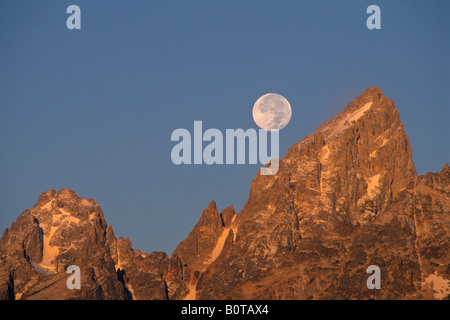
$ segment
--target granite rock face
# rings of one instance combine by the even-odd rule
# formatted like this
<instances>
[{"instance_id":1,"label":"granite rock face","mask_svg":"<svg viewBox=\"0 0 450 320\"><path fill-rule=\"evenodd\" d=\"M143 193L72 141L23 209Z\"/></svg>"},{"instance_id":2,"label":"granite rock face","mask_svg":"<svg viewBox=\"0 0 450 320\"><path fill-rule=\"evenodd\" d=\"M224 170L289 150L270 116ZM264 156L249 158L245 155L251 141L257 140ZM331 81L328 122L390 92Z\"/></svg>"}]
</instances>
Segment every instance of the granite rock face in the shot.
<instances>
[{"instance_id":1,"label":"granite rock face","mask_svg":"<svg viewBox=\"0 0 450 320\"><path fill-rule=\"evenodd\" d=\"M22 213L9 229L5 231L0 241L0 299L112 299L116 300L129 299L168 299L167 288L164 276L168 271L169 260L166 254L161 252L145 253L133 249L128 238L116 239L112 227L107 225L101 207L92 199L87 200L80 197L74 192L68 189L63 189L58 192L51 190L42 194L33 208ZM81 290L69 290L66 283L69 276L66 271L70 265L79 266L81 275Z\"/></svg>"},{"instance_id":2,"label":"granite rock face","mask_svg":"<svg viewBox=\"0 0 450 320\"><path fill-rule=\"evenodd\" d=\"M446 298L449 294L449 265L450 222L448 192L448 165L441 172L418 177L411 157L412 149L393 101L383 95L380 89L372 86L331 120L323 124L313 133L289 149L280 163L279 173L272 176L257 175L251 185L249 198L244 207L230 226L230 231L220 253L213 262L192 255L183 261L187 268L206 261L198 281L190 283L187 298L194 299L396 299ZM370 265L380 266L382 278L382 290L368 290L366 283L369 274L365 272Z\"/></svg>"},{"instance_id":3,"label":"granite rock face","mask_svg":"<svg viewBox=\"0 0 450 320\"><path fill-rule=\"evenodd\" d=\"M116 240L112 226L107 226L100 207L92 200L82 199L68 189L43 193L34 207L21 214L0 240L0 299L448 299L450 295L450 170L447 163L440 172L418 176L411 158L412 150L393 101L383 95L380 89L371 86L331 120L323 124L313 133L290 148L280 163L279 173L271 176L257 175L251 185L249 197L243 209L237 215L231 205L220 213L214 201L209 204L186 239L180 243L170 258L163 252L144 253L134 249L128 238ZM67 290L65 268L74 264L80 266L82 275L82 290ZM379 266L381 273L381 289L368 290L366 283L369 275L366 271L370 265Z\"/></svg>"},{"instance_id":4,"label":"granite rock face","mask_svg":"<svg viewBox=\"0 0 450 320\"><path fill-rule=\"evenodd\" d=\"M63 189L58 192L51 190L42 194L33 208L23 212L10 228L6 230L0 241L0 294L1 298L28 299L125 299L125 293L122 285L117 279L115 266L106 244L106 230L107 226L101 208L92 199L88 200L78 197L76 193L68 189ZM80 267L83 290L68 290L66 282L69 275L65 272L70 265L76 265Z\"/></svg>"},{"instance_id":5,"label":"granite rock face","mask_svg":"<svg viewBox=\"0 0 450 320\"><path fill-rule=\"evenodd\" d=\"M217 209L216 204L213 200L203 212L197 223L184 241L181 242L172 254L171 260L182 266L178 271L182 276L183 281L168 287L174 289L174 294L169 297L175 299L185 298L192 299L196 299L196 287L199 280L214 262L222 252L230 234L232 233L231 226L236 216L233 206L227 207L220 215Z\"/></svg>"},{"instance_id":6,"label":"granite rock face","mask_svg":"<svg viewBox=\"0 0 450 320\"><path fill-rule=\"evenodd\" d=\"M119 279L124 285L128 299L139 300L168 300L167 283L166 285L165 276L168 273L169 261L167 254L163 252L154 252L148 254L132 248L131 240L121 237L117 242L117 257L116 266Z\"/></svg>"}]
</instances>

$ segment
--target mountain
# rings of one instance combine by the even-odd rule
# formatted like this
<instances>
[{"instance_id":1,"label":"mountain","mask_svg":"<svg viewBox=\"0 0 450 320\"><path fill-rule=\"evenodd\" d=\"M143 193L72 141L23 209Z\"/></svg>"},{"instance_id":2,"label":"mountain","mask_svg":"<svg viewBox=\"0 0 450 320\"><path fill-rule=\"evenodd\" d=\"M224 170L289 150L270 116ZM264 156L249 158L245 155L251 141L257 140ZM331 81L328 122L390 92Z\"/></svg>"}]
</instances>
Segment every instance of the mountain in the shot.
<instances>
[{"instance_id":1,"label":"mountain","mask_svg":"<svg viewBox=\"0 0 450 320\"><path fill-rule=\"evenodd\" d=\"M450 169L447 163L440 172L418 176L411 157L412 149L394 103L375 87L370 87L331 120L323 124L313 133L291 147L280 161L279 173L272 176L258 174L252 182L247 202L237 215L232 205L219 213L214 200L207 206L194 228L175 250L170 258L163 252L144 253L134 249L128 238L116 239L112 227L107 225L100 207L93 199L85 200L69 189L47 191L42 194L33 208L23 212L0 239L0 299L450 299ZM68 290L66 284L69 275L65 272L70 264L81 268L81 290ZM379 266L381 274L381 289L368 290L366 283L369 275L366 271L370 265Z\"/></svg>"}]
</instances>

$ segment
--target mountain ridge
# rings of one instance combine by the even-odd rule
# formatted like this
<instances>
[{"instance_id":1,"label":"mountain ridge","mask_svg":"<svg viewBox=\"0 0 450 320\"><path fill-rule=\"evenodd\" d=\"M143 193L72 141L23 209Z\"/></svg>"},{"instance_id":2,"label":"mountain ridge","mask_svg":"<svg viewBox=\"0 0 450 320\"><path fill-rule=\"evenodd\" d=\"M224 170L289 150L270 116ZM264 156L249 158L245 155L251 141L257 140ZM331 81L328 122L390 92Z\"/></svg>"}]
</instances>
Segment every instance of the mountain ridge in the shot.
<instances>
[{"instance_id":1,"label":"mountain ridge","mask_svg":"<svg viewBox=\"0 0 450 320\"><path fill-rule=\"evenodd\" d=\"M215 202L211 201L186 239L179 244L170 257L164 252L144 253L133 248L129 238L116 238L112 227L107 225L100 207L93 199L83 199L70 189L52 190L42 193L34 207L24 211L0 239L0 299L301 299L449 299L450 281L450 200L450 171L447 163L440 172L418 176L412 160L412 150L395 104L376 87L369 87L338 114L289 149L280 161L279 173L272 176L257 174L250 187L248 200L238 214L231 205L219 213ZM82 291L65 289L66 266L79 263L82 270ZM382 273L382 290L370 290L365 286L366 268L373 264L378 265Z\"/></svg>"}]
</instances>

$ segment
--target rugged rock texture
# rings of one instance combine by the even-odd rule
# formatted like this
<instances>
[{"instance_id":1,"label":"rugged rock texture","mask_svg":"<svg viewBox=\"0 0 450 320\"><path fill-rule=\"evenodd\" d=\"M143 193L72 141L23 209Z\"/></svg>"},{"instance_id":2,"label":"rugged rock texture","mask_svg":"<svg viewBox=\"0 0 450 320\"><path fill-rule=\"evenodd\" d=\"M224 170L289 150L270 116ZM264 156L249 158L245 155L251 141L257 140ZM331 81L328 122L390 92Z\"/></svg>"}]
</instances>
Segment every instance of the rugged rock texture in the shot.
<instances>
[{"instance_id":1,"label":"rugged rock texture","mask_svg":"<svg viewBox=\"0 0 450 320\"><path fill-rule=\"evenodd\" d=\"M167 285L164 278L168 270L169 260L167 254L163 252L153 252L150 254L144 253L138 250L132 249L132 245L129 239L124 239L122 236L117 243L117 260L116 264L119 280L124 284L128 299L139 300L164 300L168 299Z\"/></svg>"},{"instance_id":2,"label":"rugged rock texture","mask_svg":"<svg viewBox=\"0 0 450 320\"><path fill-rule=\"evenodd\" d=\"M22 214L0 240L0 299L448 299L450 292L450 170L447 163L440 173L431 173L418 177L411 156L412 150L393 101L383 95L380 89L372 86L331 120L288 150L276 175L264 176L258 173L251 186L249 198L241 212L237 216L232 206L219 213L214 201L210 203L187 238L181 242L170 258L163 252L144 253L133 249L129 238L117 240L111 227L106 225L101 209L94 201L80 198L72 191L64 189L57 193L53 190L41 195L36 206ZM68 290L65 283L68 276L64 271L72 263L82 268L82 290ZM378 265L381 270L381 290L369 290L366 285L368 265Z\"/></svg>"},{"instance_id":3,"label":"rugged rock texture","mask_svg":"<svg viewBox=\"0 0 450 320\"><path fill-rule=\"evenodd\" d=\"M231 226L236 216L233 206L228 207L219 215L215 202L213 200L203 212L201 217L186 239L180 243L173 253L171 260L181 266L177 272L182 275L183 282L169 283L170 298L175 299L185 298L186 299L195 299L196 295L196 287L199 280L210 265L212 265L222 252L225 245L229 243L228 239L232 233ZM179 276L176 280L180 280Z\"/></svg>"},{"instance_id":4,"label":"rugged rock texture","mask_svg":"<svg viewBox=\"0 0 450 320\"><path fill-rule=\"evenodd\" d=\"M110 255L106 242L106 224L101 208L92 199L88 200L80 198L72 190L62 189L57 193L53 190L41 194L36 204L32 209L24 211L10 229L5 231L0 241L0 294L1 298L28 299L125 299L125 293L122 285L117 279L114 262ZM83 285L83 290L68 290L66 284L68 276L65 271L69 265L78 265L81 269L81 281Z\"/></svg>"},{"instance_id":5,"label":"rugged rock texture","mask_svg":"<svg viewBox=\"0 0 450 320\"><path fill-rule=\"evenodd\" d=\"M323 124L316 131L289 149L284 159L280 159L280 171L274 176L257 175L251 186L249 199L230 227L234 234L224 246L224 250L213 263L207 266L195 286L191 282L189 299L368 299L443 298L449 295L449 264L450 222L448 196L448 166L440 173L418 178L411 157L411 148L393 101L385 97L378 88L370 87L330 121ZM368 290L366 268L371 264L379 265L382 273L382 290ZM199 264L197 259L190 264Z\"/></svg>"},{"instance_id":6,"label":"rugged rock texture","mask_svg":"<svg viewBox=\"0 0 450 320\"><path fill-rule=\"evenodd\" d=\"M117 241L112 227L107 225L100 207L92 198L88 200L78 197L76 193L68 189L62 189L57 194L55 190L42 193L33 209L24 211L10 228L5 231L0 241L0 299L168 299L167 288L164 278L169 266L169 259L165 253L155 252L148 254L132 249L130 240L121 238ZM66 272L69 265L78 265L81 270L81 290L68 290L66 283L69 276Z\"/></svg>"},{"instance_id":7,"label":"rugged rock texture","mask_svg":"<svg viewBox=\"0 0 450 320\"><path fill-rule=\"evenodd\" d=\"M440 299L445 298L449 299L450 289L448 279L450 279L450 241L449 237L450 233L450 201L449 197L450 193L450 169L447 162L440 173L428 173L424 176L420 176L414 189L411 196L416 230L416 248L420 265L422 286L431 290L433 294L430 298L434 297Z\"/></svg>"}]
</instances>

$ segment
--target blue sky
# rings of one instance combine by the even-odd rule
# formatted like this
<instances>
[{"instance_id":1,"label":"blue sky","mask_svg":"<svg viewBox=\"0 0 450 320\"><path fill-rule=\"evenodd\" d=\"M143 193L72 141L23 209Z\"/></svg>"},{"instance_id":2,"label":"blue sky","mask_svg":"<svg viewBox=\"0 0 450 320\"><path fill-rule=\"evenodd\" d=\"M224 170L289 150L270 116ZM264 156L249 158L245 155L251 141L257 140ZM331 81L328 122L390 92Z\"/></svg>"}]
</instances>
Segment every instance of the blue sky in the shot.
<instances>
[{"instance_id":1,"label":"blue sky","mask_svg":"<svg viewBox=\"0 0 450 320\"><path fill-rule=\"evenodd\" d=\"M253 104L261 95L270 92L281 94L289 100L293 111L291 122L280 133L280 154L332 117L369 86L376 85L395 102L413 148L413 159L419 174L440 170L449 159L450 55L450 1L277 1L251 0L229 1L101 1L63 0L16 1L0 1L0 229L8 228L22 211L34 205L40 193L50 189L71 188L84 198L93 198L102 206L107 222L113 226L117 236L129 236L135 248L148 252L158 250L172 253L178 243L186 237L209 202L215 199L220 210L232 204L240 211L248 196L248 191L259 165L175 166L170 160L172 131L178 128L193 130L193 120L203 120L203 128L256 128L251 115ZM66 29L66 8L72 3L81 7L82 30ZM373 3L381 7L381 30L368 30L366 8Z\"/></svg>"}]
</instances>

